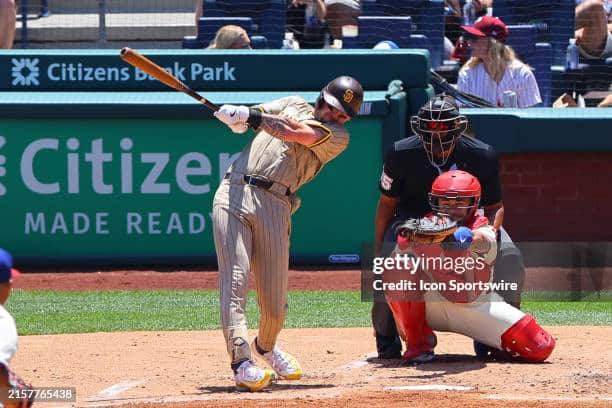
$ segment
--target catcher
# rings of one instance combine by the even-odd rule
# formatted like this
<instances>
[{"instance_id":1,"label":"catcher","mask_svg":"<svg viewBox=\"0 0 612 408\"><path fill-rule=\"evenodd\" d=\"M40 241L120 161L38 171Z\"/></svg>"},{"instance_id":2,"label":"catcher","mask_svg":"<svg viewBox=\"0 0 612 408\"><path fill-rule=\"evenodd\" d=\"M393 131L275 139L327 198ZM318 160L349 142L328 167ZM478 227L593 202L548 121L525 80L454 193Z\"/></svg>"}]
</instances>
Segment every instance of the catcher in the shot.
<instances>
[{"instance_id":1,"label":"catcher","mask_svg":"<svg viewBox=\"0 0 612 408\"><path fill-rule=\"evenodd\" d=\"M9 398L9 390L21 390L30 388L15 373L11 371L8 364L17 351L17 346L18 338L14 319L3 306L8 299L10 295L12 287L12 281L19 276L19 272L12 268L12 256L6 251L0 248L0 359L0 408L23 408L32 406L34 400L18 399Z\"/></svg>"},{"instance_id":2,"label":"catcher","mask_svg":"<svg viewBox=\"0 0 612 408\"><path fill-rule=\"evenodd\" d=\"M531 362L542 362L550 355L555 346L555 341L532 317L507 303L495 291L485 289L493 280L495 258L497 254L496 232L486 217L476 214L482 189L477 178L464 171L454 170L441 174L434 181L428 198L433 211L422 220L410 220L399 228L396 252L413 254L429 260L436 259L452 261L453 269L442 267L442 262L419 269L416 274L411 274L411 279L437 284L438 290L417 290L409 295L386 292L386 296L400 335L407 345L402 359L410 363L421 363L431 361L434 357L434 348L437 343L433 330L453 332L463 334L481 343L503 352L504 356ZM399 278L406 278L406 273L391 271L383 276L386 282L395 282ZM470 259L473 266L467 267Z\"/></svg>"},{"instance_id":3,"label":"catcher","mask_svg":"<svg viewBox=\"0 0 612 408\"><path fill-rule=\"evenodd\" d=\"M397 141L386 156L379 184L380 194L375 220L375 245L381 247L380 254L387 254L395 245L395 229L408 219L422 216L429 211L428 194L435 178L444 172L451 170L461 170L469 172L477 177L482 187L480 205L489 221L497 230L498 250L496 265L495 281L515 282L522 288L525 275L522 255L502 226L504 211L497 156L493 148L479 140L464 135L468 124L467 118L462 115L452 97L440 94L422 106L410 122L414 135ZM401 354L401 342L390 310L381 293L375 292L377 299L372 308L372 321L375 332L378 358L399 358ZM520 309L520 290L498 290L505 301ZM475 342L475 350L479 356L487 356L491 352L490 348ZM390 242L391 248L382 245Z\"/></svg>"}]
</instances>

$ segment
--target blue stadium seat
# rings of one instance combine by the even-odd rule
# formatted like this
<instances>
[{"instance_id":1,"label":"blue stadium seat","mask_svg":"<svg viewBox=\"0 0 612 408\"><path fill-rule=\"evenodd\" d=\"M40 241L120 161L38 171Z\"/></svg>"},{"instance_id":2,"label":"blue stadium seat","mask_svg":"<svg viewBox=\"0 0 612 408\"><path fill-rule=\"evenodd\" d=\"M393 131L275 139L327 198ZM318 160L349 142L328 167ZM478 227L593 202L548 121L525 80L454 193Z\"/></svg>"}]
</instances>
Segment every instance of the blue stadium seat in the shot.
<instances>
[{"instance_id":1,"label":"blue stadium seat","mask_svg":"<svg viewBox=\"0 0 612 408\"><path fill-rule=\"evenodd\" d=\"M287 0L204 0L204 6L203 17L250 17L257 26L256 34L266 37L269 48L281 48L284 36L286 21L286 16Z\"/></svg>"},{"instance_id":2,"label":"blue stadium seat","mask_svg":"<svg viewBox=\"0 0 612 408\"><path fill-rule=\"evenodd\" d=\"M536 25L508 25L509 34L506 43L513 48L521 60L530 65L534 69L534 73L541 94L543 106L550 106L551 102L551 76L552 54L552 46L548 43L537 43L538 31Z\"/></svg>"},{"instance_id":3,"label":"blue stadium seat","mask_svg":"<svg viewBox=\"0 0 612 408\"><path fill-rule=\"evenodd\" d=\"M182 48L185 49L198 49L205 48L208 44L203 41L199 40L197 36L185 36L182 41Z\"/></svg>"},{"instance_id":4,"label":"blue stadium seat","mask_svg":"<svg viewBox=\"0 0 612 408\"><path fill-rule=\"evenodd\" d=\"M392 40L401 48L410 48L410 37L413 27L412 18L407 16L401 17L377 16L361 16L357 18L359 31L357 37L343 37L343 48L371 48L379 42L386 40Z\"/></svg>"},{"instance_id":5,"label":"blue stadium seat","mask_svg":"<svg viewBox=\"0 0 612 408\"><path fill-rule=\"evenodd\" d=\"M501 19L508 25L533 24L539 27L538 32L538 42L549 42L552 47L554 64L563 65L565 62L565 54L569 39L574 36L575 14L575 0L550 0L538 2L531 0L495 0L493 6L493 14Z\"/></svg>"},{"instance_id":6,"label":"blue stadium seat","mask_svg":"<svg viewBox=\"0 0 612 408\"><path fill-rule=\"evenodd\" d=\"M411 16L416 27L415 34L421 34L425 36L429 39L430 44L431 66L436 67L442 65L444 52L444 17L445 9L444 0L362 0L362 16Z\"/></svg>"},{"instance_id":7,"label":"blue stadium seat","mask_svg":"<svg viewBox=\"0 0 612 408\"><path fill-rule=\"evenodd\" d=\"M252 36L250 37L251 43L251 47L254 49L267 49L268 45L266 37L262 36Z\"/></svg>"}]
</instances>

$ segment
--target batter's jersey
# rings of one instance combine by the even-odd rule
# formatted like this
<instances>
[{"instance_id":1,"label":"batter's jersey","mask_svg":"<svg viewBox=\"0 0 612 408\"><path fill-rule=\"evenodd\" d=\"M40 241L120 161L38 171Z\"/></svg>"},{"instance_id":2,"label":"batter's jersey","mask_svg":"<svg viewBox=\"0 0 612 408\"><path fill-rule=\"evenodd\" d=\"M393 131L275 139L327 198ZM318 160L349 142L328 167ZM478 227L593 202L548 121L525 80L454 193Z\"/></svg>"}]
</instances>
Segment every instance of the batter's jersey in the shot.
<instances>
[{"instance_id":1,"label":"batter's jersey","mask_svg":"<svg viewBox=\"0 0 612 408\"><path fill-rule=\"evenodd\" d=\"M288 187L292 193L311 180L320 172L324 165L336 157L349 145L349 135L346 129L341 125L333 123L323 123L314 119L314 108L299 96L291 96L255 106L267 113L288 117L325 131L325 136L310 146L306 146L295 142L286 142L270 135L264 131L260 131L246 147L231 166L229 171L233 172L263 176L273 181Z\"/></svg>"},{"instance_id":2,"label":"batter's jersey","mask_svg":"<svg viewBox=\"0 0 612 408\"><path fill-rule=\"evenodd\" d=\"M517 95L518 108L524 108L536 105L542 102L540 92L534 74L528 66L517 60L513 60L506 69L502 78L499 83L492 79L486 71L482 63L474 67L466 68L462 69L458 75L457 88L461 91L470 93L486 100L496 106L503 107L503 93L506 91L514 91Z\"/></svg>"},{"instance_id":3,"label":"batter's jersey","mask_svg":"<svg viewBox=\"0 0 612 408\"><path fill-rule=\"evenodd\" d=\"M457 140L456 145L445 166L438 168L432 165L429 161L421 140L416 135L396 142L393 149L387 153L379 184L379 188L382 194L399 199L399 205L395 215L406 218L419 217L430 211L428 196L434 179L443 172L456 169L466 171L478 178L482 188L482 192L480 204L486 206L500 202L502 198L497 156L493 148L482 141L464 136L460 136Z\"/></svg>"}]
</instances>

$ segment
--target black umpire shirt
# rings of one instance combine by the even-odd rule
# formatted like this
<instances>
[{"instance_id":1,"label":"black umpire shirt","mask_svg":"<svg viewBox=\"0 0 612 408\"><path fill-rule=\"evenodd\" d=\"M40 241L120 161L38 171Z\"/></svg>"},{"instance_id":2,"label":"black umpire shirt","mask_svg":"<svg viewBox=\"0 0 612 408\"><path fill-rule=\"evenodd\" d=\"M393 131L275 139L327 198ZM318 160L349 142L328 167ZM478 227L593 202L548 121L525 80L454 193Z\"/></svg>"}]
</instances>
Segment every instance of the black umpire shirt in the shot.
<instances>
[{"instance_id":1,"label":"black umpire shirt","mask_svg":"<svg viewBox=\"0 0 612 408\"><path fill-rule=\"evenodd\" d=\"M444 166L439 168L431 164L428 159L422 142L416 135L395 142L393 150L387 153L379 185L381 193L387 196L399 199L399 205L395 215L403 218L420 217L430 211L428 196L434 179L443 172L451 170L464 170L479 178L482 189L480 205L484 207L502 201L502 196L499 176L497 155L492 147L481 141L464 136L460 136L457 140L454 150Z\"/></svg>"}]
</instances>

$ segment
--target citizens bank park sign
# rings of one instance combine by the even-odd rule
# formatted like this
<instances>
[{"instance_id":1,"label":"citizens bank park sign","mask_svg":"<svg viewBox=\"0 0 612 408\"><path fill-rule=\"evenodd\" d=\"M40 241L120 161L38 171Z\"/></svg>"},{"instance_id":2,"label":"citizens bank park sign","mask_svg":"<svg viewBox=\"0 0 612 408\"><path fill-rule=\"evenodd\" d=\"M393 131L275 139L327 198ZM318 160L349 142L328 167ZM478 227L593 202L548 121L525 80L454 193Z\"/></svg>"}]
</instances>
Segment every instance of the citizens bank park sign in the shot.
<instances>
[{"instance_id":1,"label":"citizens bank park sign","mask_svg":"<svg viewBox=\"0 0 612 408\"><path fill-rule=\"evenodd\" d=\"M135 67L115 65L95 65L95 61L87 62L76 62L70 61L52 62L36 57L15 57L10 60L11 73L7 76L3 76L4 80L8 80L13 88L23 87L33 91L42 88L48 89L53 88L55 84L60 84L62 91L71 89L70 84L91 84L100 83L123 84L131 82L158 81ZM222 61L217 65L205 65L199 62L183 63L175 61L168 66L163 67L181 81L187 81L191 83L217 81L222 82L236 81L236 68L226 61ZM5 82L3 88L10 84Z\"/></svg>"}]
</instances>

